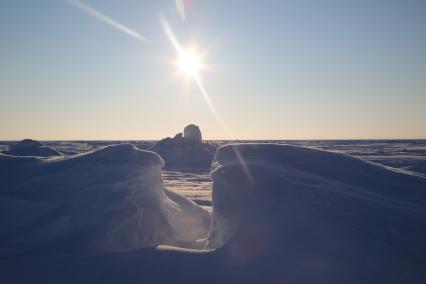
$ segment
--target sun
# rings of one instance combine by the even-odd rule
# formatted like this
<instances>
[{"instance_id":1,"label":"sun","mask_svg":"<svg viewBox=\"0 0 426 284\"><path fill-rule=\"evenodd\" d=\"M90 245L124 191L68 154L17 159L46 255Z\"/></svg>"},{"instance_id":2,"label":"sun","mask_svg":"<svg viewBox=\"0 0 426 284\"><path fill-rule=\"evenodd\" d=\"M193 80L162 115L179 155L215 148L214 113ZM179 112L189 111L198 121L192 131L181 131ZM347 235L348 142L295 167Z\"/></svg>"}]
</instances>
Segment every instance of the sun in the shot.
<instances>
[{"instance_id":1,"label":"sun","mask_svg":"<svg viewBox=\"0 0 426 284\"><path fill-rule=\"evenodd\" d=\"M188 77L196 77L201 69L202 67L201 56L199 55L195 52L191 50L181 50L177 63L178 68L181 73Z\"/></svg>"}]
</instances>

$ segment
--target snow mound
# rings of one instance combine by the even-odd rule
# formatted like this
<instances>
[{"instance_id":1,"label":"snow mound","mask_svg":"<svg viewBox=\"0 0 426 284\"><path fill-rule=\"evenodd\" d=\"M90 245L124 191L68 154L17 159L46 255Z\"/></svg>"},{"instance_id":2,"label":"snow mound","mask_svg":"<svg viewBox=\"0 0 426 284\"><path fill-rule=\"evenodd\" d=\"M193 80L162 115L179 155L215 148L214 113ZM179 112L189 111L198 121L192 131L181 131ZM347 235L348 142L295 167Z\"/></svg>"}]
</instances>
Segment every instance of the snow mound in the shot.
<instances>
[{"instance_id":1,"label":"snow mound","mask_svg":"<svg viewBox=\"0 0 426 284\"><path fill-rule=\"evenodd\" d=\"M207 143L201 143L201 133L198 127L192 124L185 127L183 137L181 133L176 134L174 138L167 137L158 142L148 149L157 153L165 160L166 168L209 168L213 159L215 147Z\"/></svg>"},{"instance_id":2,"label":"snow mound","mask_svg":"<svg viewBox=\"0 0 426 284\"><path fill-rule=\"evenodd\" d=\"M45 159L33 157L15 157L0 154L0 253L12 254L34 250L78 252L95 252L128 250L161 244L169 244L192 248L199 246L198 239L206 237L211 218L206 211L191 201L175 193L164 189L162 183L161 168L165 162L155 153L139 150L128 143L107 147L87 153L67 158Z\"/></svg>"},{"instance_id":3,"label":"snow mound","mask_svg":"<svg viewBox=\"0 0 426 284\"><path fill-rule=\"evenodd\" d=\"M220 247L220 251L244 263L255 262L257 271L267 270L278 279L298 279L297 283L311 283L320 279L320 283L330 283L340 278L339 283L347 283L357 279L362 283L400 283L420 276L426 261L426 178L421 175L399 171L346 155L296 146L268 144L238 144L219 147L212 167L213 189L213 211L209 242L210 248Z\"/></svg>"},{"instance_id":4,"label":"snow mound","mask_svg":"<svg viewBox=\"0 0 426 284\"><path fill-rule=\"evenodd\" d=\"M21 141L11 145L8 149L10 150L3 153L6 154L16 156L31 156L46 157L59 156L63 155L59 152L37 141L30 139L25 139Z\"/></svg>"}]
</instances>

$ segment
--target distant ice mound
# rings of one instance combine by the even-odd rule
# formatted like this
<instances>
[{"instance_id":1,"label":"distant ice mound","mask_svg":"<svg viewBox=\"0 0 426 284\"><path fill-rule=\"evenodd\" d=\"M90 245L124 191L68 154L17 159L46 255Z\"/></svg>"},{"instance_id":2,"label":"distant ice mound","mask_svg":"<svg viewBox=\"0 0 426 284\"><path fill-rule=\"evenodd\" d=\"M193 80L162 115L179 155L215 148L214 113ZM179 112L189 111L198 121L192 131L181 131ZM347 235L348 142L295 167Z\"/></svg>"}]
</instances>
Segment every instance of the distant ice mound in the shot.
<instances>
[{"instance_id":1,"label":"distant ice mound","mask_svg":"<svg viewBox=\"0 0 426 284\"><path fill-rule=\"evenodd\" d=\"M193 124L189 124L191 125L187 125L184 129L184 132L183 137L189 139L190 139L201 142L202 141L202 137L201 132L198 126L197 126Z\"/></svg>"},{"instance_id":2,"label":"distant ice mound","mask_svg":"<svg viewBox=\"0 0 426 284\"><path fill-rule=\"evenodd\" d=\"M306 283L349 283L356 279L361 283L397 283L410 282L420 276L426 262L426 180L424 176L396 170L361 160L347 155L296 146L265 144L241 144L219 147L212 167L213 189L213 217L209 240L210 248L221 247L219 251L234 258L236 262L257 264L251 269L269 272L260 279L268 280L279 279L283 282Z\"/></svg>"},{"instance_id":3,"label":"distant ice mound","mask_svg":"<svg viewBox=\"0 0 426 284\"><path fill-rule=\"evenodd\" d=\"M164 162L156 153L139 150L128 143L107 147L85 154L60 159L46 160L34 157L15 157L0 154L0 252L14 254L18 252L38 249L44 251L95 252L128 250L161 244L168 244L192 248L200 246L196 240L206 237L211 218L206 211L191 201L176 193L163 189L161 170Z\"/></svg>"},{"instance_id":4,"label":"distant ice mound","mask_svg":"<svg viewBox=\"0 0 426 284\"><path fill-rule=\"evenodd\" d=\"M59 156L63 155L59 152L35 140L29 139L25 139L21 141L16 143L9 146L9 151L4 152L4 154L6 154L16 156L29 156L46 157Z\"/></svg>"},{"instance_id":5,"label":"distant ice mound","mask_svg":"<svg viewBox=\"0 0 426 284\"><path fill-rule=\"evenodd\" d=\"M176 134L174 138L167 137L158 142L148 149L157 153L164 159L166 167L193 168L209 168L213 159L215 147L206 143L202 143L201 137L201 132L198 126L192 124L185 127L183 136L181 133Z\"/></svg>"}]
</instances>

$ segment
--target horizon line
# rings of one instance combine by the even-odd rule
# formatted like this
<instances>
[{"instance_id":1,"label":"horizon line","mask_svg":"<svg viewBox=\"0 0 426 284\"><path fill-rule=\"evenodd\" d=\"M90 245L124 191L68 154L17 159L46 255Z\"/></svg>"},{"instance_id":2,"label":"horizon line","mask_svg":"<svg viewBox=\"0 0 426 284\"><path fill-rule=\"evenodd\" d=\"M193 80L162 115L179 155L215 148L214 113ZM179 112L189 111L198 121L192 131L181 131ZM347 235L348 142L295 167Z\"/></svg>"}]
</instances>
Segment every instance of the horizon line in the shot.
<instances>
[{"instance_id":1,"label":"horizon line","mask_svg":"<svg viewBox=\"0 0 426 284\"><path fill-rule=\"evenodd\" d=\"M210 139L202 139L202 141L350 141L355 140L359 141L384 140L403 140L407 141L422 140L426 140L426 136L425 138L380 138L375 137L371 138L285 138L281 139L273 138L258 138L228 139L222 139L218 138ZM67 142L90 141L114 141L118 142L127 141L159 141L166 138L173 138L169 136L170 137L166 137L158 139L39 139L33 138L11 139L0 139L0 142L12 142L21 141L25 139L30 139L38 141L47 142Z\"/></svg>"}]
</instances>

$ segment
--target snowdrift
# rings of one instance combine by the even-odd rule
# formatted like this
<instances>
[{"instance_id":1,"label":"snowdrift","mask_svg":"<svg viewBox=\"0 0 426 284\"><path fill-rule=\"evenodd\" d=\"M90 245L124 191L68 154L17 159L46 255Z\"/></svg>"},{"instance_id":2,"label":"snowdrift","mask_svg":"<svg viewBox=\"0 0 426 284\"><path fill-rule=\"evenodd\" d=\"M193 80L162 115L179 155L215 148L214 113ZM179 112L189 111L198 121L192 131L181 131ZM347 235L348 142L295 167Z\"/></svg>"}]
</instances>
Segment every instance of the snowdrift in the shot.
<instances>
[{"instance_id":1,"label":"snowdrift","mask_svg":"<svg viewBox=\"0 0 426 284\"><path fill-rule=\"evenodd\" d=\"M27 283L41 280L67 283L286 283L426 283L426 249L426 180L424 176L388 168L345 155L296 146L265 144L237 144L218 148L212 168L213 188L213 218L209 236L209 250L202 251L165 247L143 249L76 258L58 255L34 255L0 261L0 271L9 284L17 280Z\"/></svg>"},{"instance_id":2,"label":"snowdrift","mask_svg":"<svg viewBox=\"0 0 426 284\"><path fill-rule=\"evenodd\" d=\"M25 139L21 141L11 145L10 144L9 151L4 152L4 154L16 156L29 156L46 157L61 156L61 153L37 141L30 139Z\"/></svg>"},{"instance_id":3,"label":"snowdrift","mask_svg":"<svg viewBox=\"0 0 426 284\"><path fill-rule=\"evenodd\" d=\"M243 262L257 264L252 269L271 272L258 279L282 279L282 282L314 283L420 283L426 280L425 266L426 262L426 180L423 175L400 171L364 161L350 156L297 146L266 144L241 144L222 147L218 149L212 169L213 185L213 219L209 237L210 247L218 247Z\"/></svg>"},{"instance_id":4,"label":"snowdrift","mask_svg":"<svg viewBox=\"0 0 426 284\"><path fill-rule=\"evenodd\" d=\"M164 163L158 155L152 152L139 150L128 144L107 147L88 153L67 158L45 159L33 157L15 157L0 154L0 255L11 255L31 251L79 252L88 253L128 250L161 244L171 244L190 248L199 246L198 239L206 237L211 218L208 213L191 201L173 192L163 189L161 173L161 168Z\"/></svg>"}]
</instances>

